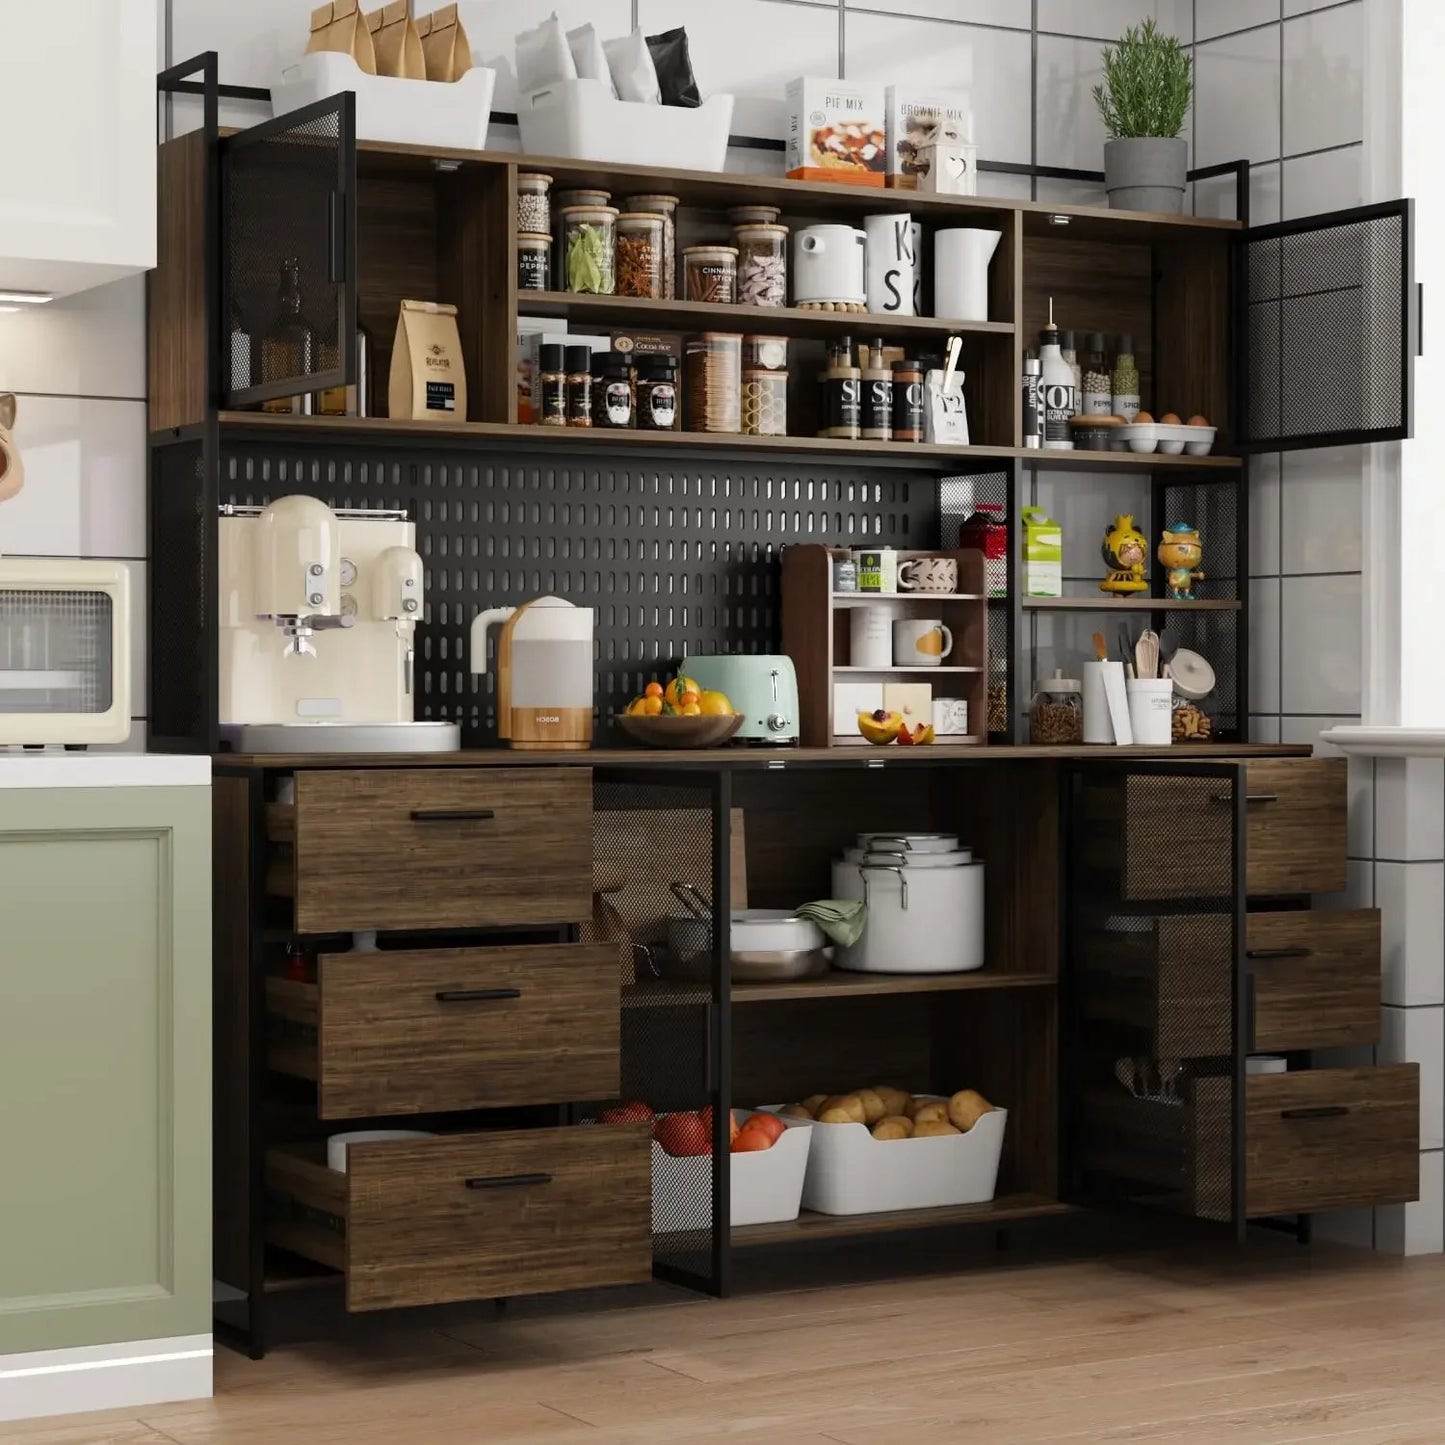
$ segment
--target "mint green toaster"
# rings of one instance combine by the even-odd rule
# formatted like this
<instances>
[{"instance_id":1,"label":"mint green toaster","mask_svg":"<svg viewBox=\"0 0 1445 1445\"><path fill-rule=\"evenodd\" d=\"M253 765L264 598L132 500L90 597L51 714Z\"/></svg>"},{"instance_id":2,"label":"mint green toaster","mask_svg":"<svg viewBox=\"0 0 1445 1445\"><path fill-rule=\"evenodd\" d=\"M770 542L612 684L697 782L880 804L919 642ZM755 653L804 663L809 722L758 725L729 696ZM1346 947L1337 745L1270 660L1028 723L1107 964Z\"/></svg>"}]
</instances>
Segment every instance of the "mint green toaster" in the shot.
<instances>
[{"instance_id":1,"label":"mint green toaster","mask_svg":"<svg viewBox=\"0 0 1445 1445\"><path fill-rule=\"evenodd\" d=\"M796 742L800 735L800 710L797 680L793 660L785 655L697 655L685 659L682 670L706 689L725 692L735 709L743 714L743 721L734 738L782 744Z\"/></svg>"}]
</instances>

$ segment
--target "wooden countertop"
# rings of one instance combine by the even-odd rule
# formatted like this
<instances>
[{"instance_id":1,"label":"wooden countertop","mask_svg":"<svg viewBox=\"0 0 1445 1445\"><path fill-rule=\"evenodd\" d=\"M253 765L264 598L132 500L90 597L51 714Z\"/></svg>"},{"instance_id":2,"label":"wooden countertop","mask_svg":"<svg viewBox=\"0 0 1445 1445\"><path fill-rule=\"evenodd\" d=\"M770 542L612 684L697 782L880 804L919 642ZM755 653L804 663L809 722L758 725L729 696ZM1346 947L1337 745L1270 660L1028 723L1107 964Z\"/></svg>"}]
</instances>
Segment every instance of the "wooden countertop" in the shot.
<instances>
[{"instance_id":1,"label":"wooden countertop","mask_svg":"<svg viewBox=\"0 0 1445 1445\"><path fill-rule=\"evenodd\" d=\"M897 747L769 748L736 747L687 750L606 747L582 751L518 751L495 748L419 754L219 753L213 758L217 769L373 768L390 767L565 766L716 769L723 768L761 768L770 766L851 767L883 764L889 767L1039 761L1112 761L1148 759L1204 762L1269 757L1310 757L1309 745L1211 744L1119 748L1100 746L964 746L935 744L916 748Z\"/></svg>"}]
</instances>

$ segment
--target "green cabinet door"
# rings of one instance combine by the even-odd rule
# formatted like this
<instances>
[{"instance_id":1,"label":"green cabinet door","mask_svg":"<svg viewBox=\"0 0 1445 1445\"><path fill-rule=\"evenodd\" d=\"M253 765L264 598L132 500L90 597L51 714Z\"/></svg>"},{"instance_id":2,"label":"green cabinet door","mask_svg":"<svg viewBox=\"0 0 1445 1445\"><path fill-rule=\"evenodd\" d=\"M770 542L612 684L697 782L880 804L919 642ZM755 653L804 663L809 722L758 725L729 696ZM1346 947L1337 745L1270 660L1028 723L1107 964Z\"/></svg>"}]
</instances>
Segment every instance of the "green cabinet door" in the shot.
<instances>
[{"instance_id":1,"label":"green cabinet door","mask_svg":"<svg viewBox=\"0 0 1445 1445\"><path fill-rule=\"evenodd\" d=\"M210 1332L210 795L207 787L0 789L0 1354Z\"/></svg>"}]
</instances>

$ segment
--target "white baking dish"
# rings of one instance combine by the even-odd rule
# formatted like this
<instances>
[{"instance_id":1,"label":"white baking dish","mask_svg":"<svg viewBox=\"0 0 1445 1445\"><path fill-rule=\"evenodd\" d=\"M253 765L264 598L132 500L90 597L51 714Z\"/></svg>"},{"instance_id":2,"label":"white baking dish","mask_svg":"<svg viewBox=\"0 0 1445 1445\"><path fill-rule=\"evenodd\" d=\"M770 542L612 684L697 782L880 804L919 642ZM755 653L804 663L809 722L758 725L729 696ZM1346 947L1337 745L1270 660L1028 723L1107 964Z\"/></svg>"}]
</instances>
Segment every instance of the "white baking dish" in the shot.
<instances>
[{"instance_id":1,"label":"white baking dish","mask_svg":"<svg viewBox=\"0 0 1445 1445\"><path fill-rule=\"evenodd\" d=\"M784 1119L785 1131L768 1150L730 1154L730 1223L734 1226L780 1222L798 1218L813 1128L809 1121ZM656 1234L700 1229L711 1216L712 1154L672 1157L654 1140L652 1144L652 1231ZM741 1126L755 1111L733 1110L734 1120Z\"/></svg>"},{"instance_id":2,"label":"white baking dish","mask_svg":"<svg viewBox=\"0 0 1445 1445\"><path fill-rule=\"evenodd\" d=\"M310 52L285 69L272 94L273 111L277 116L345 91L354 92L357 139L473 150L485 149L497 71L475 66L457 81L448 83L365 75L350 56L334 52Z\"/></svg>"},{"instance_id":3,"label":"white baking dish","mask_svg":"<svg viewBox=\"0 0 1445 1445\"><path fill-rule=\"evenodd\" d=\"M966 1134L887 1141L874 1139L865 1124L817 1124L813 1128L801 1198L802 1207L822 1214L849 1215L987 1202L994 1198L1008 1111L1000 1108L983 1115Z\"/></svg>"}]
</instances>

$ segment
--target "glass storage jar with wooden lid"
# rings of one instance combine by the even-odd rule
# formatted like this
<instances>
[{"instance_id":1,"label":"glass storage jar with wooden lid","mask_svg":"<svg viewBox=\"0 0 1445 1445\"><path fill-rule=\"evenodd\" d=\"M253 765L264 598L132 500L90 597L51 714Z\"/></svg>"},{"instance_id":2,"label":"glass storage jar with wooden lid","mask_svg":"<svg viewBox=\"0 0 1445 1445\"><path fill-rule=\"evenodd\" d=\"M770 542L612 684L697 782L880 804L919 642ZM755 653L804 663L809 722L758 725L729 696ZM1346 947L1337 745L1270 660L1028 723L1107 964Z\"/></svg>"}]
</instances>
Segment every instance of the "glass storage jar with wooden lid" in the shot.
<instances>
[{"instance_id":1,"label":"glass storage jar with wooden lid","mask_svg":"<svg viewBox=\"0 0 1445 1445\"><path fill-rule=\"evenodd\" d=\"M663 299L675 299L677 267L676 228L676 213L680 203L678 197L665 194L646 194L627 197L623 203L626 214L643 213L661 215L664 223L663 246Z\"/></svg>"},{"instance_id":2,"label":"glass storage jar with wooden lid","mask_svg":"<svg viewBox=\"0 0 1445 1445\"><path fill-rule=\"evenodd\" d=\"M552 235L550 192L553 178L549 174L522 172L517 175L517 231L520 236Z\"/></svg>"},{"instance_id":3,"label":"glass storage jar with wooden lid","mask_svg":"<svg viewBox=\"0 0 1445 1445\"><path fill-rule=\"evenodd\" d=\"M1074 745L1083 743L1083 718L1082 685L1079 679L1065 677L1057 668L1052 677L1038 679L1030 706L1029 723L1030 742L1036 745Z\"/></svg>"},{"instance_id":4,"label":"glass storage jar with wooden lid","mask_svg":"<svg viewBox=\"0 0 1445 1445\"><path fill-rule=\"evenodd\" d=\"M615 208L596 206L571 206L562 211L564 289L570 293L614 294L615 284L614 258L618 212Z\"/></svg>"},{"instance_id":5,"label":"glass storage jar with wooden lid","mask_svg":"<svg viewBox=\"0 0 1445 1445\"><path fill-rule=\"evenodd\" d=\"M615 294L620 296L663 299L664 235L664 221L661 215L650 213L630 212L619 217L617 222L615 254Z\"/></svg>"},{"instance_id":6,"label":"glass storage jar with wooden lid","mask_svg":"<svg viewBox=\"0 0 1445 1445\"><path fill-rule=\"evenodd\" d=\"M735 247L720 245L696 245L685 249L683 258L685 289L685 299L692 302L735 304L738 253Z\"/></svg>"},{"instance_id":7,"label":"glass storage jar with wooden lid","mask_svg":"<svg viewBox=\"0 0 1445 1445\"><path fill-rule=\"evenodd\" d=\"M762 307L784 307L787 301L787 251L789 231L787 227L773 224L738 225L733 232L733 243L738 252L737 300L740 304Z\"/></svg>"}]
</instances>

